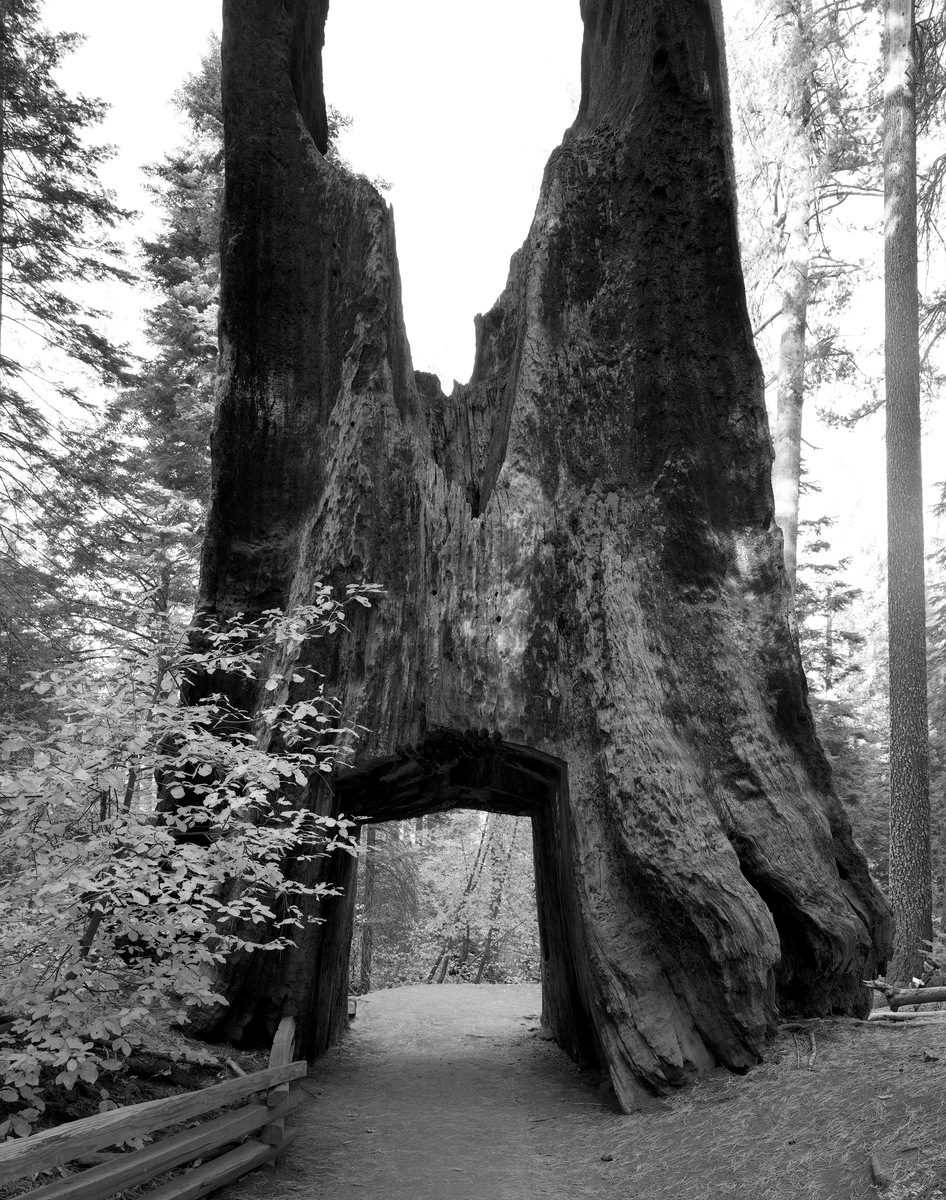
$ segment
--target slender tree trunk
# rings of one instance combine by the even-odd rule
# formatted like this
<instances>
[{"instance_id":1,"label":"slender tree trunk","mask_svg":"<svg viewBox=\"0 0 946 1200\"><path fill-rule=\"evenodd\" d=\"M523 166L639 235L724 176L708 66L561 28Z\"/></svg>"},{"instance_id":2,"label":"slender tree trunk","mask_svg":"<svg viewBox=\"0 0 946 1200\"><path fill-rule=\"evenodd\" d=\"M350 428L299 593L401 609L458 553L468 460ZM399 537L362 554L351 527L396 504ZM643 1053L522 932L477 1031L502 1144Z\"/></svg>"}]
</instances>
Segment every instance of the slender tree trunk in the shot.
<instances>
[{"instance_id":1,"label":"slender tree trunk","mask_svg":"<svg viewBox=\"0 0 946 1200\"><path fill-rule=\"evenodd\" d=\"M488 930L483 952L478 968L474 983L478 985L481 984L485 970L491 959L493 932L493 928L491 925Z\"/></svg>"},{"instance_id":2,"label":"slender tree trunk","mask_svg":"<svg viewBox=\"0 0 946 1200\"><path fill-rule=\"evenodd\" d=\"M796 175L800 193L790 201L786 223L789 235L785 263L786 282L782 304L782 322L777 379L777 405L773 483L777 522L783 533L786 572L793 590L796 582L805 361L810 257L808 224L810 216L809 182L805 177Z\"/></svg>"},{"instance_id":3,"label":"slender tree trunk","mask_svg":"<svg viewBox=\"0 0 946 1200\"><path fill-rule=\"evenodd\" d=\"M365 832L365 845L366 851L363 861L362 918L360 944L359 975L359 991L361 995L367 994L371 988L373 949L373 940L374 898L376 875L376 855L377 831L376 826L369 824Z\"/></svg>"},{"instance_id":4,"label":"slender tree trunk","mask_svg":"<svg viewBox=\"0 0 946 1200\"><path fill-rule=\"evenodd\" d=\"M433 983L437 976L442 962L448 953L448 949L444 945L440 950L428 974L426 981L428 985Z\"/></svg>"},{"instance_id":5,"label":"slender tree trunk","mask_svg":"<svg viewBox=\"0 0 946 1200\"><path fill-rule=\"evenodd\" d=\"M830 692L834 682L833 665L834 646L833 629L833 613L829 607L826 613L824 642L825 646L824 689L826 693Z\"/></svg>"},{"instance_id":6,"label":"slender tree trunk","mask_svg":"<svg viewBox=\"0 0 946 1200\"><path fill-rule=\"evenodd\" d=\"M492 949L496 926L501 908L504 889L510 866L520 818L516 818L509 841L502 855L501 868L497 874L497 864L499 857L500 848L494 845L492 849L491 893L490 898L489 923L485 945L475 980L475 984L480 984L492 956Z\"/></svg>"},{"instance_id":7,"label":"slender tree trunk","mask_svg":"<svg viewBox=\"0 0 946 1200\"><path fill-rule=\"evenodd\" d=\"M932 935L927 672L919 363L916 182L915 28L912 0L886 0L885 19L884 181L885 185L885 353L888 511L888 590L890 717L890 893L896 924L895 944L889 978L904 982L920 971L925 943Z\"/></svg>"},{"instance_id":8,"label":"slender tree trunk","mask_svg":"<svg viewBox=\"0 0 946 1200\"><path fill-rule=\"evenodd\" d=\"M809 131L812 68L807 33L811 21L810 4L804 3L797 15L788 16L787 39L783 50L784 66L790 87L789 154L782 177L786 179L787 202L785 228L787 236L784 261L784 277L777 385L777 404L773 482L776 521L782 531L785 566L790 585L794 590L796 577L807 320L810 285L810 230L814 184L813 157Z\"/></svg>"}]
</instances>

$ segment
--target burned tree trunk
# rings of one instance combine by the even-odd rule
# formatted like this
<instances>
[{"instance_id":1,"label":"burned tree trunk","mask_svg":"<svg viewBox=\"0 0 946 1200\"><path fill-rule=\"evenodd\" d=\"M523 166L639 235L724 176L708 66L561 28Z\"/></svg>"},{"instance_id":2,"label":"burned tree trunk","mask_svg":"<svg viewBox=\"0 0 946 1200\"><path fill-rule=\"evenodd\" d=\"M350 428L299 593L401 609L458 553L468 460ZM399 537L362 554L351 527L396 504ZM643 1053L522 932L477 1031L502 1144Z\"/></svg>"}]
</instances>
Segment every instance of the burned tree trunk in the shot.
<instances>
[{"instance_id":1,"label":"burned tree trunk","mask_svg":"<svg viewBox=\"0 0 946 1200\"><path fill-rule=\"evenodd\" d=\"M391 211L371 186L324 161L318 60L326 1L225 0L223 83L227 156L221 332L222 380L214 447L214 493L201 577L204 620L307 600L316 581L371 579L387 590L323 665L351 720L368 728L357 767L338 781L333 803L368 820L403 818L460 805L528 815L533 819L546 1022L570 1054L605 1061L625 1109L718 1063L740 1071L758 1060L779 1013L864 1013L869 1001L860 979L874 975L887 952L890 920L831 788L830 770L816 738L788 619L789 600L769 482L771 450L738 259L720 13L701 0L584 0L583 93L577 120L548 164L533 225L496 307L478 319L474 377L446 398L432 377L414 373L402 319ZM221 985L232 1006L210 1014L202 1033L244 1039L294 1005L309 1054L322 1050L342 1029L352 902L337 898L291 954L234 961Z\"/></svg>"}]
</instances>

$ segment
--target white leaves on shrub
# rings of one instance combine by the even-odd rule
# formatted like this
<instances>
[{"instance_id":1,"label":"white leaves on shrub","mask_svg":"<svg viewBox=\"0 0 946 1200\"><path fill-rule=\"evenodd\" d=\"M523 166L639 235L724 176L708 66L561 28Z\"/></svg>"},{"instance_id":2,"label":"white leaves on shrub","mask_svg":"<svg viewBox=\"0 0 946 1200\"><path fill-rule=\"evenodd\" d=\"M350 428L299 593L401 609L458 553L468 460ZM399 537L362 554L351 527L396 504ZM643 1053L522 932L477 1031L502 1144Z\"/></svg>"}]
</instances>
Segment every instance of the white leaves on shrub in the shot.
<instances>
[{"instance_id":1,"label":"white leaves on shrub","mask_svg":"<svg viewBox=\"0 0 946 1200\"><path fill-rule=\"evenodd\" d=\"M257 678L267 672L264 690L275 693L283 682L303 683L316 672L294 665L305 643L343 625L341 606L325 586L312 604L289 615L274 611L252 621L233 619L220 630L201 631L202 647L196 651L181 633L175 643L145 640L110 664L97 659L59 668L33 686L49 703L48 719L34 729L0 727L0 985L0 1010L24 1014L14 1027L15 1044L0 1045L0 1099L28 1106L0 1124L0 1137L28 1135L32 1114L41 1112L40 1072L47 1068L65 1087L95 1082L130 1054L158 1010L172 1015L189 1006L219 1003L211 982L216 965L246 943L239 935L240 922L270 926L276 935L253 947L253 952L284 948L303 921L304 897L332 894L333 889L285 880L281 864L304 845L310 858L353 842L326 819L295 809L293 797L317 770L331 771L356 735L342 723L339 704L314 681L313 694L262 710L250 730L219 693L190 708L176 705L183 678L200 674ZM156 822L154 779L180 807ZM179 840L199 820L207 844L179 844ZM347 588L353 600L375 589ZM270 905L279 896L279 922Z\"/></svg>"}]
</instances>

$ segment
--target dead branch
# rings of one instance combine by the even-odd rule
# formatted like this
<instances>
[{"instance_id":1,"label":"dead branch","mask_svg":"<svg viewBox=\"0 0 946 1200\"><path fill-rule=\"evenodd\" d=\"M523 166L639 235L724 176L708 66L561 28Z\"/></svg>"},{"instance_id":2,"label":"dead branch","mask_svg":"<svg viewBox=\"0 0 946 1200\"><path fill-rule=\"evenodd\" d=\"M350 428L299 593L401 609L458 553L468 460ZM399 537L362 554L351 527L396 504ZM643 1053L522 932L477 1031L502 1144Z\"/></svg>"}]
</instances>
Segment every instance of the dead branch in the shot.
<instances>
[{"instance_id":1,"label":"dead branch","mask_svg":"<svg viewBox=\"0 0 946 1200\"><path fill-rule=\"evenodd\" d=\"M863 981L865 985L883 994L887 1000L892 1011L907 1006L946 1002L946 987L927 987L911 989L899 989L886 983L882 978L870 981Z\"/></svg>"},{"instance_id":2,"label":"dead branch","mask_svg":"<svg viewBox=\"0 0 946 1200\"><path fill-rule=\"evenodd\" d=\"M946 1013L902 1013L883 1010L871 1013L868 1018L868 1023L889 1022L899 1023L912 1021L922 1024L946 1024Z\"/></svg>"}]
</instances>

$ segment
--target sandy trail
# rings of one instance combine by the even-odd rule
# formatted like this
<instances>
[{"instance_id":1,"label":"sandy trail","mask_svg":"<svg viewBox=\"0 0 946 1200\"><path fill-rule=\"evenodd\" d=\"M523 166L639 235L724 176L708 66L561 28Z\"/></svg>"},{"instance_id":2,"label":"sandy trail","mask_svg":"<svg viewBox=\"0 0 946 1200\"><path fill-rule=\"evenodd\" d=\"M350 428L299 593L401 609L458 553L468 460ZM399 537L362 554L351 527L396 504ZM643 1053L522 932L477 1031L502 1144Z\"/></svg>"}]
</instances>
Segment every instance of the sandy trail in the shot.
<instances>
[{"instance_id":1,"label":"sandy trail","mask_svg":"<svg viewBox=\"0 0 946 1200\"><path fill-rule=\"evenodd\" d=\"M299 1135L277 1175L250 1177L235 1193L273 1197L274 1192L346 1200L508 1200L560 1196L558 1171L547 1147L549 1125L566 1116L608 1111L596 1094L597 1074L581 1072L538 1029L541 998L538 985L421 985L377 992L359 1001L358 1014L345 1041L318 1062L303 1086L314 1102L305 1104L292 1122Z\"/></svg>"},{"instance_id":2,"label":"sandy trail","mask_svg":"<svg viewBox=\"0 0 946 1200\"><path fill-rule=\"evenodd\" d=\"M897 1198L946 1200L946 1024L886 1027L860 1022L813 1022L810 1036L786 1032L770 1050L766 1062L740 1078L721 1070L644 1112L622 1117L598 1094L598 1072L582 1072L539 1030L540 990L536 985L459 985L393 988L362 999L346 1040L313 1066L302 1085L308 1097L291 1119L298 1135L276 1172L258 1171L222 1195L224 1200L677 1200L865 1200L876 1195L868 1162L876 1152L897 1176L914 1181Z\"/></svg>"}]
</instances>

